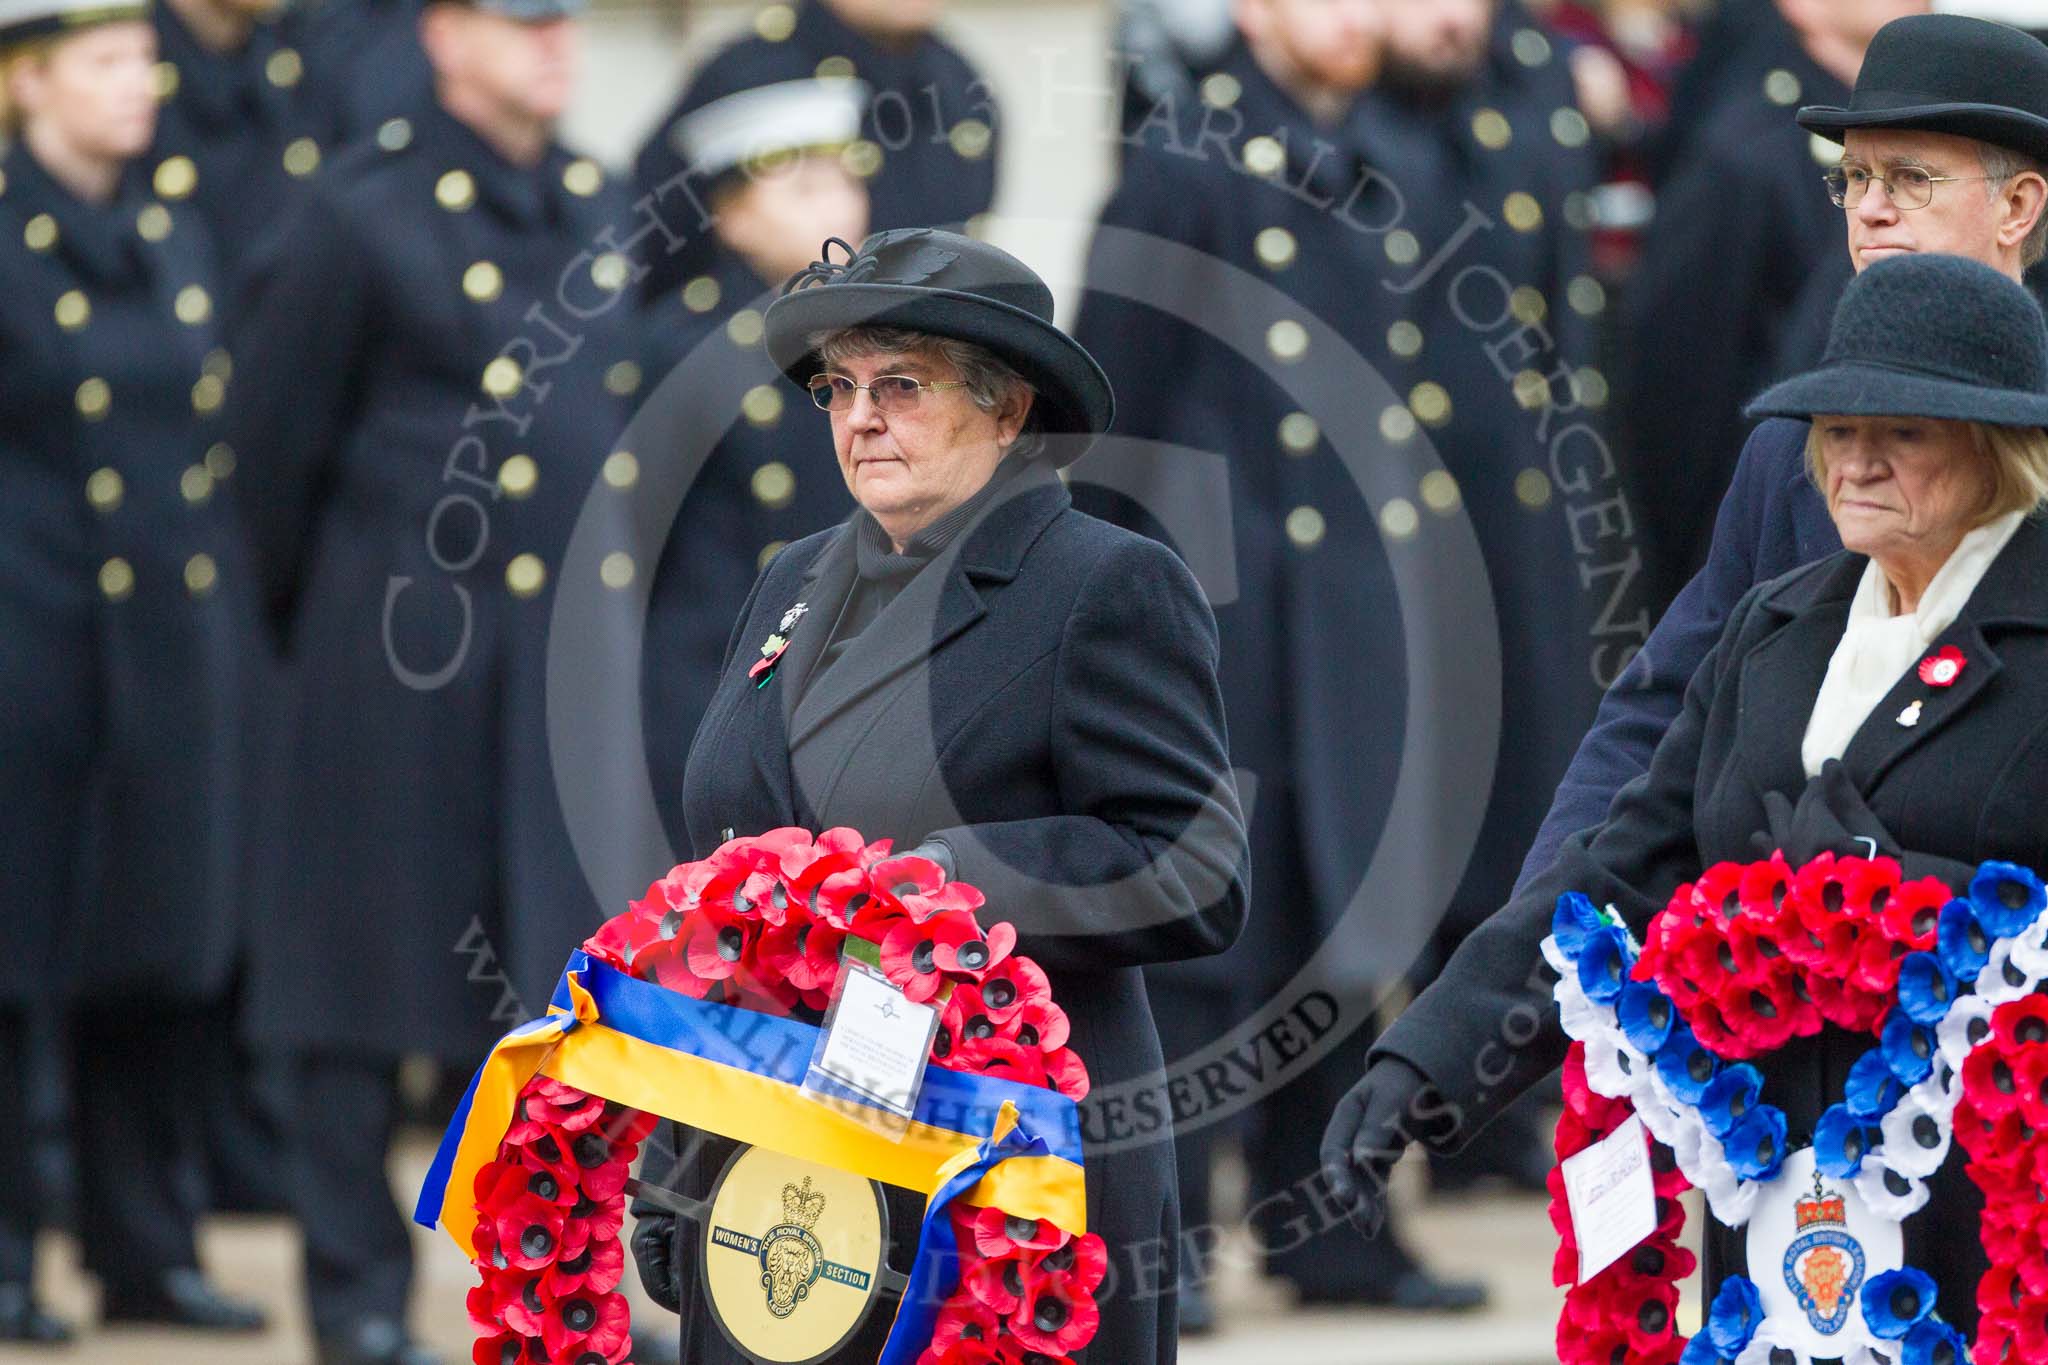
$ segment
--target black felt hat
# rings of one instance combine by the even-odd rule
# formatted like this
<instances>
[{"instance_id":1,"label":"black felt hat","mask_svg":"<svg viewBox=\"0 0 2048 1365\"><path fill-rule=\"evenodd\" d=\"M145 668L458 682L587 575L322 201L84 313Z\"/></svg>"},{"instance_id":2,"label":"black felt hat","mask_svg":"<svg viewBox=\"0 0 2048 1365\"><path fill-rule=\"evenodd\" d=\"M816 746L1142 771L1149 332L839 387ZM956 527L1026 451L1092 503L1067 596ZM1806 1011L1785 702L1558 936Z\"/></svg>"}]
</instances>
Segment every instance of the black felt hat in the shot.
<instances>
[{"instance_id":1,"label":"black felt hat","mask_svg":"<svg viewBox=\"0 0 2048 1365\"><path fill-rule=\"evenodd\" d=\"M1094 437L1108 429L1115 409L1110 385L1099 365L1080 344L1054 326L1052 294L1042 279L1015 256L975 238L936 229L894 229L869 236L856 251L838 239L827 240L819 261L793 278L765 314L765 344L772 361L801 386L822 367L810 339L818 333L861 327L897 328L979 344L1016 368L1037 391L1035 408L1048 435ZM1088 440L1057 442L1051 459L1064 466L1086 451ZM841 263L828 260L835 244L850 258Z\"/></svg>"},{"instance_id":2,"label":"black felt hat","mask_svg":"<svg viewBox=\"0 0 2048 1365\"><path fill-rule=\"evenodd\" d=\"M1797 112L1799 126L1839 142L1849 129L1883 127L1948 133L2004 147L2048 162L2048 44L2019 29L1989 20L1955 14L1923 14L1896 18L1879 29L1868 46L1848 107L1806 106Z\"/></svg>"},{"instance_id":3,"label":"black felt hat","mask_svg":"<svg viewBox=\"0 0 2048 1365\"><path fill-rule=\"evenodd\" d=\"M1769 388L1745 409L1750 416L1907 416L1982 422L2002 426L2048 426L2048 321L2027 289L1991 267L1962 257L1917 253L1879 260L1850 281L1838 306L1821 366Z\"/></svg>"}]
</instances>

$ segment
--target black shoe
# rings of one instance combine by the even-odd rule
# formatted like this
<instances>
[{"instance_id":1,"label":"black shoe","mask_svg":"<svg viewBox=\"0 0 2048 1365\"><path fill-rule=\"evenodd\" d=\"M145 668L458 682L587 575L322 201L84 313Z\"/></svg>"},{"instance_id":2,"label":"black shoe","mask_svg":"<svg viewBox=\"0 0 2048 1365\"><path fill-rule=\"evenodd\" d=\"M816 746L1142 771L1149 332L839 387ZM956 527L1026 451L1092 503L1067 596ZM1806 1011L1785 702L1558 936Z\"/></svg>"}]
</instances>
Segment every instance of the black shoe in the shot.
<instances>
[{"instance_id":1,"label":"black shoe","mask_svg":"<svg viewBox=\"0 0 2048 1365\"><path fill-rule=\"evenodd\" d=\"M252 1334L267 1330L268 1315L255 1305L230 1298L211 1286L198 1269L183 1268L166 1272L155 1284L109 1287L104 1295L101 1316L102 1325L169 1325L210 1331Z\"/></svg>"},{"instance_id":2,"label":"black shoe","mask_svg":"<svg viewBox=\"0 0 2048 1365\"><path fill-rule=\"evenodd\" d=\"M74 1334L70 1324L43 1311L24 1284L0 1284L0 1342L42 1345L59 1345L69 1342Z\"/></svg>"},{"instance_id":3,"label":"black shoe","mask_svg":"<svg viewBox=\"0 0 2048 1365\"><path fill-rule=\"evenodd\" d=\"M406 1336L401 1324L391 1318L372 1318L363 1320L347 1331L320 1337L317 1348L319 1365L443 1365L442 1357Z\"/></svg>"},{"instance_id":4,"label":"black shoe","mask_svg":"<svg viewBox=\"0 0 2048 1365\"><path fill-rule=\"evenodd\" d=\"M1443 1279L1418 1266L1400 1272L1383 1284L1366 1285L1349 1291L1302 1290L1299 1302L1305 1306L1330 1305L1395 1309L1400 1311L1454 1313L1470 1312L1485 1307L1489 1300L1489 1294L1484 1284L1479 1281Z\"/></svg>"}]
</instances>

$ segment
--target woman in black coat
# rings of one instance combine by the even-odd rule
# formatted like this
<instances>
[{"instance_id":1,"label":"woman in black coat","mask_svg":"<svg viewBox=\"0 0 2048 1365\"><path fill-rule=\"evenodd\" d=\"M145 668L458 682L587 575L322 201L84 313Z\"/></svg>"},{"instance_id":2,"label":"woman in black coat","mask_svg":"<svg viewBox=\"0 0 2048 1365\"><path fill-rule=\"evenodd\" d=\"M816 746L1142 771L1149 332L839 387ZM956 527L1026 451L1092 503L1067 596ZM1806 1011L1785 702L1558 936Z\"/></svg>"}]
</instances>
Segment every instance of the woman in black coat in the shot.
<instances>
[{"instance_id":1,"label":"woman in black coat","mask_svg":"<svg viewBox=\"0 0 2048 1365\"><path fill-rule=\"evenodd\" d=\"M927 854L987 894L986 916L1016 925L1019 950L1044 966L1098 1088L1163 1066L1139 971L1144 964L1219 952L1236 937L1246 906L1244 829L1229 775L1212 617L1190 572L1162 545L1074 511L1056 471L1108 425L1109 387L1085 351L1052 328L1050 291L1020 263L997 249L947 232L904 230L871 236L851 263L813 266L768 312L768 344L775 361L828 405L841 470L861 508L847 524L792 544L760 576L733 636L724 675L690 751L683 808L695 853L708 854L728 832L843 825ZM1088 1155L1089 1226L1108 1241L1115 1282L1103 1288L1101 1330L1081 1360L1128 1365L1174 1358L1177 1218L1171 1139ZM656 1298L681 1303L685 1360L736 1361L701 1302L690 1238L646 1218L634 1243ZM671 1183L701 1197L731 1144L694 1142ZM895 1264L905 1266L922 1199L891 1193ZM892 1314L880 1310L834 1360L873 1361ZM770 635L787 640L787 650L760 670Z\"/></svg>"},{"instance_id":2,"label":"woman in black coat","mask_svg":"<svg viewBox=\"0 0 2048 1365\"><path fill-rule=\"evenodd\" d=\"M214 485L232 466L217 429L226 378L212 246L198 220L155 203L128 163L150 144L155 43L142 8L53 1L12 6L0 23L0 57L14 137L0 165L0 493L7 520L0 555L0 905L0 1079L10 1117L21 1114L22 1012L72 999L82 1258L104 1283L104 1317L240 1328L261 1327L262 1315L217 1297L199 1279L188 1163L197 1159L197 1094L165 1079L225 991L234 949L233 722L236 712L234 553ZM32 1188L18 1136L0 1139L0 1340L61 1336L28 1298L24 1220Z\"/></svg>"},{"instance_id":3,"label":"woman in black coat","mask_svg":"<svg viewBox=\"0 0 2048 1365\"><path fill-rule=\"evenodd\" d=\"M1646 773L1619 793L1605 823L1570 839L1553 869L1488 921L1378 1045L1369 1073L1333 1121L1323 1149L1340 1197L1367 1203L1408 1135L1454 1146L1563 1059L1566 1046L1539 953L1559 893L1573 889L1619 909L1639 939L1676 887L1718 861L1752 862L1777 847L1795 867L1824 852L1897 857L1907 878L1932 874L1959 891L1985 858L2048 867L2048 641L2048 526L2039 515L2048 477L2048 330L2025 290L1988 267L1951 257L1914 255L1873 264L1845 293L1822 367L1765 393L1751 415L1813 416L1809 461L1847 550L1753 589L1737 606ZM1935 1276L1941 1316L1968 1332L1979 1317L1974 1290L1987 1264L1977 1233L1982 1204L1957 1143L1930 1181L1926 1206L1903 1221L1903 1263ZM1849 1068L1875 1041L1831 1026L1758 1059L1766 1100L1786 1112L1790 1151L1809 1145L1822 1110L1842 1098ZM1732 1273L1762 1284L1776 1268L1746 1265L1744 1234L1710 1222L1706 1239L1707 1295ZM1918 662L1954 646L1964 663L1947 686L1922 681Z\"/></svg>"}]
</instances>

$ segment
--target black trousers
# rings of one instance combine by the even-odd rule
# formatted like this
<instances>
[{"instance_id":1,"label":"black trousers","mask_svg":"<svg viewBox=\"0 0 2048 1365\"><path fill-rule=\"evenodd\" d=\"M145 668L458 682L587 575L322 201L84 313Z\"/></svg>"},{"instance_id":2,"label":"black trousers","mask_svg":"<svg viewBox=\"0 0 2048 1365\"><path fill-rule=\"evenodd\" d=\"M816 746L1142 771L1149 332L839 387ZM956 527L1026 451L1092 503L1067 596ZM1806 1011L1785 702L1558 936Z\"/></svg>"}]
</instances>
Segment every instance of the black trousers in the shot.
<instances>
[{"instance_id":1,"label":"black trousers","mask_svg":"<svg viewBox=\"0 0 2048 1365\"><path fill-rule=\"evenodd\" d=\"M0 1104L0 1286L27 1284L32 1278L34 1241L38 1219L35 1172L26 1098L29 1085L27 1016L17 1008L0 1008L0 1093L12 1097L14 1102Z\"/></svg>"},{"instance_id":2,"label":"black trousers","mask_svg":"<svg viewBox=\"0 0 2048 1365\"><path fill-rule=\"evenodd\" d=\"M294 1058L292 1119L288 1144L291 1194L304 1234L307 1303L315 1332L321 1336L341 1335L368 1318L405 1319L412 1274L412 1244L406 1217L395 1200L386 1165L399 1117L398 1058L371 1054L323 1053Z\"/></svg>"},{"instance_id":3,"label":"black trousers","mask_svg":"<svg viewBox=\"0 0 2048 1365\"><path fill-rule=\"evenodd\" d=\"M115 1005L94 1003L71 1012L75 1132L78 1167L77 1216L82 1260L110 1294L153 1288L167 1271L197 1267L196 1228L203 1204L201 1092L186 1082L180 1059L201 1049L208 1017L205 1007L185 1004Z\"/></svg>"}]
</instances>

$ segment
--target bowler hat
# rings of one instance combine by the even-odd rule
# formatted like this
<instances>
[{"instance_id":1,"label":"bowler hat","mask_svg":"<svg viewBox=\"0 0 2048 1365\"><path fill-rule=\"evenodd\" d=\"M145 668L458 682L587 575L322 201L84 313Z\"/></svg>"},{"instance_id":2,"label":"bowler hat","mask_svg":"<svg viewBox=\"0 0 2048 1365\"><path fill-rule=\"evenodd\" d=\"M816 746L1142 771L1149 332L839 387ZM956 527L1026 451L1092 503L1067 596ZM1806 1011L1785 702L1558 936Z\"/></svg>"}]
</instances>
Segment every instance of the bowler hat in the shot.
<instances>
[{"instance_id":1,"label":"bowler hat","mask_svg":"<svg viewBox=\"0 0 2048 1365\"><path fill-rule=\"evenodd\" d=\"M1114 401L1106 374L1081 345L1054 326L1052 292L1034 271L1006 251L967 236L930 227L873 233L855 250L837 238L826 241L820 260L793 278L765 314L765 343L770 358L800 386L822 367L810 339L818 333L861 327L902 329L979 344L1016 368L1037 391L1035 409L1047 434L1092 437L1109 428ZM1080 456L1089 441L1061 442L1051 457L1061 466ZM850 258L840 263L828 259L835 244Z\"/></svg>"},{"instance_id":2,"label":"bowler hat","mask_svg":"<svg viewBox=\"0 0 2048 1365\"><path fill-rule=\"evenodd\" d=\"M2048 161L2048 45L2018 28L1961 14L1925 14L1900 17L1880 27L1868 46L1847 107L1807 106L1797 112L1799 126L1838 142L1849 129L1882 127L1948 133L1995 145Z\"/></svg>"},{"instance_id":3,"label":"bowler hat","mask_svg":"<svg viewBox=\"0 0 2048 1365\"><path fill-rule=\"evenodd\" d=\"M1962 257L1917 253L1879 260L1850 281L1838 305L1821 366L1771 387L1747 406L1748 416L1808 417L1817 414L1920 417L1980 422L2000 426L2048 426L2048 322L2026 288L1990 267Z\"/></svg>"}]
</instances>

